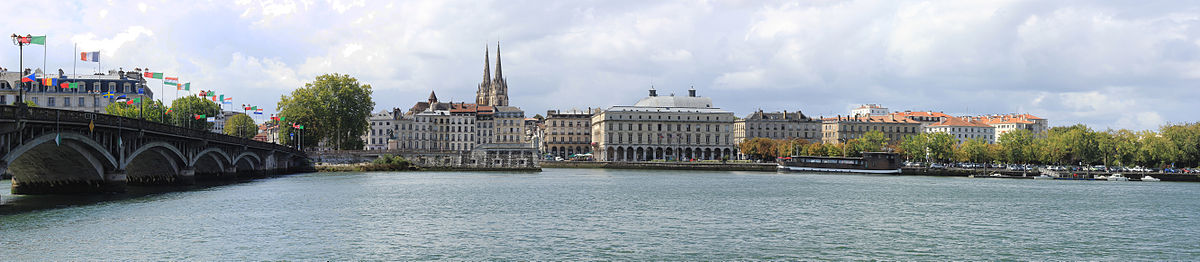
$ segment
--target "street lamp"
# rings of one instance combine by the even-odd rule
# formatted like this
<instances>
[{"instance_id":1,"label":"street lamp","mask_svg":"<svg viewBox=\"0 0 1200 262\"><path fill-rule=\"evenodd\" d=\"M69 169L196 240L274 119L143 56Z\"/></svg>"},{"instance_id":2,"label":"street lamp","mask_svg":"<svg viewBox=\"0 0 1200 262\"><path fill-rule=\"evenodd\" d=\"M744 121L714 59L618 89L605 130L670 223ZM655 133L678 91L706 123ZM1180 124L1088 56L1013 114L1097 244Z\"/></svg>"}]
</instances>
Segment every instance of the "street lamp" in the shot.
<instances>
[{"instance_id":1,"label":"street lamp","mask_svg":"<svg viewBox=\"0 0 1200 262\"><path fill-rule=\"evenodd\" d=\"M18 71L21 77L25 77L24 73L23 60L23 47L31 43L31 35L21 36L14 33L11 36L13 43L19 47L19 66ZM21 104L25 104L24 99L24 84L23 81L20 88L19 86L19 91L17 99Z\"/></svg>"}]
</instances>

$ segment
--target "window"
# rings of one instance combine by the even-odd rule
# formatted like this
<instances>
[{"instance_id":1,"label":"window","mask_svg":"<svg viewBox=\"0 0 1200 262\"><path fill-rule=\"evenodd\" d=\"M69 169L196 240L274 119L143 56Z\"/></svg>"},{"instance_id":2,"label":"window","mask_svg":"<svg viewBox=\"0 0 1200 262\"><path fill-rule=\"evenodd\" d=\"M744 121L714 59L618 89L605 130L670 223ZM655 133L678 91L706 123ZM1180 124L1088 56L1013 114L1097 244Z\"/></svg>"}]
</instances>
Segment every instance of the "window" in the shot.
<instances>
[{"instance_id":1,"label":"window","mask_svg":"<svg viewBox=\"0 0 1200 262\"><path fill-rule=\"evenodd\" d=\"M71 99L69 98L64 98L63 101L63 106L66 107L70 107L71 105Z\"/></svg>"},{"instance_id":2,"label":"window","mask_svg":"<svg viewBox=\"0 0 1200 262\"><path fill-rule=\"evenodd\" d=\"M54 107L52 106L56 106L55 103L55 98L53 97L48 97L47 100L47 106Z\"/></svg>"}]
</instances>

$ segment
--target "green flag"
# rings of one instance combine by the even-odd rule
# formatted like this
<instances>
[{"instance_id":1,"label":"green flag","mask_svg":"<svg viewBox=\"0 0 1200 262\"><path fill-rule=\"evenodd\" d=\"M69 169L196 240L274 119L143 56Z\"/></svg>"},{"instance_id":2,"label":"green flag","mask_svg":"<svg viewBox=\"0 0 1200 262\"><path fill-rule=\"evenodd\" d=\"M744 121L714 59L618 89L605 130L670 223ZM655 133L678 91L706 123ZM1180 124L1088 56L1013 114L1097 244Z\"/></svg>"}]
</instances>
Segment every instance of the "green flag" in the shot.
<instances>
[{"instance_id":1,"label":"green flag","mask_svg":"<svg viewBox=\"0 0 1200 262\"><path fill-rule=\"evenodd\" d=\"M46 36L33 36L30 38L30 42L31 44L46 45Z\"/></svg>"},{"instance_id":2,"label":"green flag","mask_svg":"<svg viewBox=\"0 0 1200 262\"><path fill-rule=\"evenodd\" d=\"M164 78L164 74L162 73L153 73L152 76L152 78L157 79L162 79Z\"/></svg>"},{"instance_id":3,"label":"green flag","mask_svg":"<svg viewBox=\"0 0 1200 262\"><path fill-rule=\"evenodd\" d=\"M190 82L188 83L183 84L183 90L187 90L190 91Z\"/></svg>"},{"instance_id":4,"label":"green flag","mask_svg":"<svg viewBox=\"0 0 1200 262\"><path fill-rule=\"evenodd\" d=\"M78 89L80 87L80 83L76 82L73 82L69 84L69 88Z\"/></svg>"}]
</instances>

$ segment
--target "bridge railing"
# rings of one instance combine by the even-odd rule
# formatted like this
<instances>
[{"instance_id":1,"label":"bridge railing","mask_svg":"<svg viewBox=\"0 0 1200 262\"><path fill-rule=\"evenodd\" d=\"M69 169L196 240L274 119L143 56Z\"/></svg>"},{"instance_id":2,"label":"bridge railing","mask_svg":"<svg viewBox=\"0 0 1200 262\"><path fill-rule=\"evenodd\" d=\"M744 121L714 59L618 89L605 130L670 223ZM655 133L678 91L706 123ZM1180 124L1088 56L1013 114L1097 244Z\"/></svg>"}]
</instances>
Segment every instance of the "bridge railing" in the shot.
<instances>
[{"instance_id":1,"label":"bridge railing","mask_svg":"<svg viewBox=\"0 0 1200 262\"><path fill-rule=\"evenodd\" d=\"M252 140L208 131L182 127L155 122L100 113L46 108L26 107L23 111L21 107L8 105L0 105L0 120L22 120L44 122L55 122L86 127L90 122L99 127L107 127L134 130L142 130L206 140L230 144L240 144L260 148L284 151L299 151L289 146Z\"/></svg>"}]
</instances>

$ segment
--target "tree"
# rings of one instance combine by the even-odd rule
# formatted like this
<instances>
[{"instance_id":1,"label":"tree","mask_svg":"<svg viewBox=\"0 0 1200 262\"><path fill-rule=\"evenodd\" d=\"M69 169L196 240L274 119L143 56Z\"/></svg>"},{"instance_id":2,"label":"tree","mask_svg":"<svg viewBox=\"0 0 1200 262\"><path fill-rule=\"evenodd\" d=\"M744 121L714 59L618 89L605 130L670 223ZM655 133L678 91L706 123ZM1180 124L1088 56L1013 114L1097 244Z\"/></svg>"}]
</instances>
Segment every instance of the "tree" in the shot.
<instances>
[{"instance_id":1,"label":"tree","mask_svg":"<svg viewBox=\"0 0 1200 262\"><path fill-rule=\"evenodd\" d=\"M215 117L221 113L220 106L212 101L195 96L186 96L173 100L170 113L168 115L171 123L181 127L202 130L209 130L213 124L208 122L205 118L210 117ZM204 118L197 119L198 115L203 115Z\"/></svg>"},{"instance_id":2,"label":"tree","mask_svg":"<svg viewBox=\"0 0 1200 262\"><path fill-rule=\"evenodd\" d=\"M1033 153L1034 137L1031 131L1022 129L1018 129L1001 134L999 138L1001 148L1001 157L1005 162L1012 163L1028 163L1032 161L1034 156Z\"/></svg>"},{"instance_id":3,"label":"tree","mask_svg":"<svg viewBox=\"0 0 1200 262\"><path fill-rule=\"evenodd\" d=\"M138 119L142 119L153 122L166 123L166 117L164 117L165 108L160 101L154 100L145 100L143 99L141 103L135 102L132 105L125 102L118 102L110 103L104 107L107 114Z\"/></svg>"},{"instance_id":4,"label":"tree","mask_svg":"<svg viewBox=\"0 0 1200 262\"><path fill-rule=\"evenodd\" d=\"M862 137L855 139L854 149L857 153L866 152L878 152L887 146L889 139L880 131L875 130L864 133Z\"/></svg>"},{"instance_id":5,"label":"tree","mask_svg":"<svg viewBox=\"0 0 1200 262\"><path fill-rule=\"evenodd\" d=\"M243 114L237 114L226 119L224 130L224 134L248 139L252 139L257 133L257 126L254 121L250 116Z\"/></svg>"},{"instance_id":6,"label":"tree","mask_svg":"<svg viewBox=\"0 0 1200 262\"><path fill-rule=\"evenodd\" d=\"M348 75L334 73L317 76L313 82L306 83L304 87L296 89L289 95L282 96L278 105L280 117L286 118L286 123L281 124L280 135L284 144L292 143L292 138L288 135L296 133L291 124L305 125L301 142L304 147L314 146L324 140L334 149L357 149L363 146L361 135L368 130L368 118L375 105L371 97L373 93L371 85L359 83L357 79Z\"/></svg>"},{"instance_id":7,"label":"tree","mask_svg":"<svg viewBox=\"0 0 1200 262\"><path fill-rule=\"evenodd\" d=\"M1177 165L1192 167L1200 165L1200 123L1193 123L1191 124L1169 125L1160 128L1160 134L1174 144L1179 152L1178 161Z\"/></svg>"},{"instance_id":8,"label":"tree","mask_svg":"<svg viewBox=\"0 0 1200 262\"><path fill-rule=\"evenodd\" d=\"M924 135L930 136L927 141L929 142L928 146L930 155L933 159L943 161L949 161L953 159L954 147L958 140L946 133L925 133Z\"/></svg>"},{"instance_id":9,"label":"tree","mask_svg":"<svg viewBox=\"0 0 1200 262\"><path fill-rule=\"evenodd\" d=\"M898 146L902 154L904 154L909 160L918 159L922 161L926 161L926 148L928 143L926 139L930 138L924 134L914 135L905 136L900 142Z\"/></svg>"},{"instance_id":10,"label":"tree","mask_svg":"<svg viewBox=\"0 0 1200 262\"><path fill-rule=\"evenodd\" d=\"M772 139L759 137L761 138L753 138L745 141L739 145L739 150L744 154L750 156L754 159L765 159L774 160L778 155L778 142Z\"/></svg>"},{"instance_id":11,"label":"tree","mask_svg":"<svg viewBox=\"0 0 1200 262\"><path fill-rule=\"evenodd\" d=\"M1142 144L1138 154L1138 162L1144 166L1155 167L1163 167L1176 162L1182 153L1170 139L1155 132L1151 131L1144 131L1139 134Z\"/></svg>"},{"instance_id":12,"label":"tree","mask_svg":"<svg viewBox=\"0 0 1200 262\"><path fill-rule=\"evenodd\" d=\"M788 139L784 140L776 140L776 146L777 156L783 156L802 155L806 154L804 151L805 147L811 143L807 140L803 139Z\"/></svg>"},{"instance_id":13,"label":"tree","mask_svg":"<svg viewBox=\"0 0 1200 262\"><path fill-rule=\"evenodd\" d=\"M984 163L994 161L988 142L980 138L974 138L966 141L958 146L955 151L955 159L961 162Z\"/></svg>"}]
</instances>

